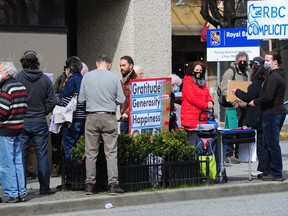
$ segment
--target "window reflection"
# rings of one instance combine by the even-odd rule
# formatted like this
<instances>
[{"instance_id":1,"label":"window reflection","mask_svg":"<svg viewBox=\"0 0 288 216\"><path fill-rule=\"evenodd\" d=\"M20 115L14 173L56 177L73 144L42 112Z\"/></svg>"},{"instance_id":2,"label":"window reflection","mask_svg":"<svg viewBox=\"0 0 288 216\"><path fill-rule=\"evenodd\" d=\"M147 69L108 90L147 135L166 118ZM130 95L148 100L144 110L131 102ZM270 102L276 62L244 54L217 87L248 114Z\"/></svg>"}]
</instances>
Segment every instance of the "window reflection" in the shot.
<instances>
[{"instance_id":1,"label":"window reflection","mask_svg":"<svg viewBox=\"0 0 288 216\"><path fill-rule=\"evenodd\" d=\"M0 25L38 25L59 26L65 26L65 0L6 0L0 0Z\"/></svg>"}]
</instances>

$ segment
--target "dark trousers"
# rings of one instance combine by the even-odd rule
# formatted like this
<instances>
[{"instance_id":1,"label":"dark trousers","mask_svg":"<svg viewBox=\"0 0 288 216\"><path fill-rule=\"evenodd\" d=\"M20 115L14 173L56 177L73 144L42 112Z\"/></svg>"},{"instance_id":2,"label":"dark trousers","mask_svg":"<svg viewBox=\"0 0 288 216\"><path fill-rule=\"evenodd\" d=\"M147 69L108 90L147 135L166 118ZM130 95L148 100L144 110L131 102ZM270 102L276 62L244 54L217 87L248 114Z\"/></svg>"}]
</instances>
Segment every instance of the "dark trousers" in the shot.
<instances>
[{"instance_id":1,"label":"dark trousers","mask_svg":"<svg viewBox=\"0 0 288 216\"><path fill-rule=\"evenodd\" d=\"M263 129L264 141L266 149L266 158L267 162L265 171L267 174L271 174L274 177L278 178L282 178L282 173L283 167L281 151L280 142L279 138L281 129L286 116L286 114L285 113L281 114L273 114L263 113L262 120L263 125Z\"/></svg>"}]
</instances>

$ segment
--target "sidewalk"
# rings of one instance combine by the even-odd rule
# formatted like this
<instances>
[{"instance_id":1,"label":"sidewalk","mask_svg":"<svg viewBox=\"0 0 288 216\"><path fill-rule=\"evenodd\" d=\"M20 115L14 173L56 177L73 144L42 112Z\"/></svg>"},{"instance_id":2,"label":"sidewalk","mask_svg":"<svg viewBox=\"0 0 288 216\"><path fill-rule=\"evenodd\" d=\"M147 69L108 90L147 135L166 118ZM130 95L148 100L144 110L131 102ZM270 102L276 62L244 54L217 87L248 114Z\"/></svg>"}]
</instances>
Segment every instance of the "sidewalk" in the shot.
<instances>
[{"instance_id":1,"label":"sidewalk","mask_svg":"<svg viewBox=\"0 0 288 216\"><path fill-rule=\"evenodd\" d=\"M105 209L104 205L107 203L111 203L116 207L147 204L188 200L192 200L214 198L232 196L246 195L260 193L264 193L288 191L288 142L281 142L284 176L287 180L283 182L265 182L253 177L251 181L248 180L248 163L233 164L232 166L226 168L228 179L228 183L224 184L220 183L211 184L211 185L194 188L168 189L148 192L131 192L116 196L111 196L105 193L97 194L90 196L85 195L84 191L58 191L56 190L56 186L61 184L61 177L51 178L51 188L57 192L54 195L44 196L39 195L39 185L38 180L32 180L28 181L27 187L29 195L29 199L26 203L6 204L0 204L0 209L1 215L42 215L93 209ZM252 164L252 172L257 166L257 161Z\"/></svg>"}]
</instances>

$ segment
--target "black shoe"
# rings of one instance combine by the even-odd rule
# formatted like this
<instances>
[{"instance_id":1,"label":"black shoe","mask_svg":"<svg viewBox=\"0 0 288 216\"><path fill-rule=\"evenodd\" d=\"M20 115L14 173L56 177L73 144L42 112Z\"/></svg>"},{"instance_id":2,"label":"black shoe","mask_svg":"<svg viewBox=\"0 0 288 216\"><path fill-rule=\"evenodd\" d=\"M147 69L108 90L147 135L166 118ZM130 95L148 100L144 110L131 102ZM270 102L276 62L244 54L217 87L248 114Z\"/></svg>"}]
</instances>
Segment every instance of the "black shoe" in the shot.
<instances>
[{"instance_id":1,"label":"black shoe","mask_svg":"<svg viewBox=\"0 0 288 216\"><path fill-rule=\"evenodd\" d=\"M63 187L63 185L60 185L56 186L56 189L59 190L72 190L72 184L70 183L65 183Z\"/></svg>"},{"instance_id":2,"label":"black shoe","mask_svg":"<svg viewBox=\"0 0 288 216\"><path fill-rule=\"evenodd\" d=\"M27 199L28 194L27 193L23 193L23 194L19 196L19 200L20 202L24 202L28 200Z\"/></svg>"},{"instance_id":3,"label":"black shoe","mask_svg":"<svg viewBox=\"0 0 288 216\"><path fill-rule=\"evenodd\" d=\"M11 197L5 196L0 198L0 203L15 203L19 202L19 198L17 197Z\"/></svg>"},{"instance_id":4,"label":"black shoe","mask_svg":"<svg viewBox=\"0 0 288 216\"><path fill-rule=\"evenodd\" d=\"M119 187L119 185L115 184L111 184L109 190L110 194L113 194L111 195L115 194L119 194L124 193L124 190Z\"/></svg>"},{"instance_id":5,"label":"black shoe","mask_svg":"<svg viewBox=\"0 0 288 216\"><path fill-rule=\"evenodd\" d=\"M41 190L39 194L42 195L51 195L56 193L50 189L46 190Z\"/></svg>"},{"instance_id":6,"label":"black shoe","mask_svg":"<svg viewBox=\"0 0 288 216\"><path fill-rule=\"evenodd\" d=\"M269 174L270 175L262 176L262 181L277 181L282 182L286 179L282 177L275 177Z\"/></svg>"}]
</instances>

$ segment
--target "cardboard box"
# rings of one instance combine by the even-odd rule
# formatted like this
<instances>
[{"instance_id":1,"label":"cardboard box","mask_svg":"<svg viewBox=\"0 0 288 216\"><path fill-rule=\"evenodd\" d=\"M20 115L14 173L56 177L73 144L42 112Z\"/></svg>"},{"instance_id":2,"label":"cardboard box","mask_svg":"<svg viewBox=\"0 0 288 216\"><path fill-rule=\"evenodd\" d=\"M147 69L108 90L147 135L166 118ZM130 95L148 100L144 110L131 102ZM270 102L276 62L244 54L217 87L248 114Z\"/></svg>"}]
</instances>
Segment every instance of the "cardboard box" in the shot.
<instances>
[{"instance_id":1,"label":"cardboard box","mask_svg":"<svg viewBox=\"0 0 288 216\"><path fill-rule=\"evenodd\" d=\"M227 97L227 101L231 102L242 101L232 93L232 89L236 89L237 88L242 90L246 92L247 92L248 87L251 83L251 81L243 81L233 80L229 80L228 82Z\"/></svg>"}]
</instances>

